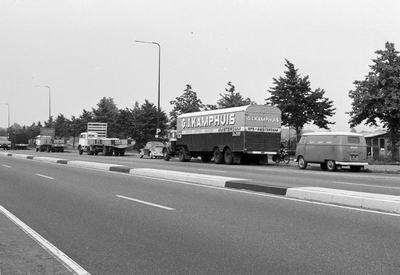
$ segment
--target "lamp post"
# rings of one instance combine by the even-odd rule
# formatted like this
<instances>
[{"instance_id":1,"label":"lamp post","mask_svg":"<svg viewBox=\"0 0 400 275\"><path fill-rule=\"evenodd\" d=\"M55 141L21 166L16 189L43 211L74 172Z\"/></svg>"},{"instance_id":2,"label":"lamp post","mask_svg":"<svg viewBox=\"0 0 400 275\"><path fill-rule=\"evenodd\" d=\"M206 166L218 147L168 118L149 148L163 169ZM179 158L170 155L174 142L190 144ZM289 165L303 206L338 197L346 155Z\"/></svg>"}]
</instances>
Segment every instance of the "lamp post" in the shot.
<instances>
[{"instance_id":1,"label":"lamp post","mask_svg":"<svg viewBox=\"0 0 400 275\"><path fill-rule=\"evenodd\" d=\"M8 128L10 128L10 106L7 102L6 105L8 105Z\"/></svg>"},{"instance_id":2,"label":"lamp post","mask_svg":"<svg viewBox=\"0 0 400 275\"><path fill-rule=\"evenodd\" d=\"M155 138L158 138L159 133L161 132L160 125L160 74L161 56L161 49L160 44L159 44L156 42L143 41L135 40L135 42L139 43L154 44L158 46L159 50L159 55L158 74L158 98L157 117L157 126Z\"/></svg>"},{"instance_id":3,"label":"lamp post","mask_svg":"<svg viewBox=\"0 0 400 275\"><path fill-rule=\"evenodd\" d=\"M49 122L51 118L51 90L50 86L40 86L36 85L36 87L44 87L49 89Z\"/></svg>"}]
</instances>

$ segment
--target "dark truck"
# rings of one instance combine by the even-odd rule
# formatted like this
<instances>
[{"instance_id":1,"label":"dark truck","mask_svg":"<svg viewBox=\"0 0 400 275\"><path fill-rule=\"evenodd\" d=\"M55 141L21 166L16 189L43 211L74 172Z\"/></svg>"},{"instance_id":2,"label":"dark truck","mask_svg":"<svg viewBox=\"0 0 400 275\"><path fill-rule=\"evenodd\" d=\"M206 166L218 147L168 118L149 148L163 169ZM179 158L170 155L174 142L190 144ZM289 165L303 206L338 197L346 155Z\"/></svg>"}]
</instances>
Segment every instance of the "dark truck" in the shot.
<instances>
[{"instance_id":1,"label":"dark truck","mask_svg":"<svg viewBox=\"0 0 400 275\"><path fill-rule=\"evenodd\" d=\"M24 133L10 133L9 135L9 139L11 142L11 149L15 150L24 150L28 149L29 137L29 135Z\"/></svg>"}]
</instances>

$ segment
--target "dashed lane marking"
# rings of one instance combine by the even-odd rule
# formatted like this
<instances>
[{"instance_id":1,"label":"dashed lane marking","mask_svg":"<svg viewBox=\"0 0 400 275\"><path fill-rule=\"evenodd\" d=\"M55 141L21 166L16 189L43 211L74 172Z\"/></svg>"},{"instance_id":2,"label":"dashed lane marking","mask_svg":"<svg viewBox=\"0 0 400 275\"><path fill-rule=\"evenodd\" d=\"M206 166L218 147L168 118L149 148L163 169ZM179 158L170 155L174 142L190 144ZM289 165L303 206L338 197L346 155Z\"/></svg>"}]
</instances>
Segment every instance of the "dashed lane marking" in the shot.
<instances>
[{"instance_id":1,"label":"dashed lane marking","mask_svg":"<svg viewBox=\"0 0 400 275\"><path fill-rule=\"evenodd\" d=\"M133 201L148 205L155 207L156 207L167 210L174 210L176 209L172 208L156 204L140 200L124 196L118 195L116 196L123 199L124 199Z\"/></svg>"}]
</instances>

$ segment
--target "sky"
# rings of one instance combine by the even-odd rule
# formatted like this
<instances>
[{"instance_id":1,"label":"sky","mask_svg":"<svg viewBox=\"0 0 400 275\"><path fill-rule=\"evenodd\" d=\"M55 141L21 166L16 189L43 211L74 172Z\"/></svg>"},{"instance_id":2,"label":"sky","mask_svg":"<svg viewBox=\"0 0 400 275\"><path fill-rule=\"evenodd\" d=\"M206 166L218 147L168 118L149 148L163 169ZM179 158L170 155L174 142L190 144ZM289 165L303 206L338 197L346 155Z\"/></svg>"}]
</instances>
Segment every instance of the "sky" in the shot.
<instances>
[{"instance_id":1,"label":"sky","mask_svg":"<svg viewBox=\"0 0 400 275\"><path fill-rule=\"evenodd\" d=\"M396 50L400 50L399 22L400 0L375 1L369 0L302 0L252 0L109 0L0 0L0 127L7 128L9 122L29 126L33 123L48 121L50 111L53 117L63 114L66 118L77 117L85 110L92 111L103 97L112 98L119 109L132 108L136 101L141 105L146 99L158 106L158 92L159 49L156 44L137 43L136 40L159 43L161 49L160 70L160 107L168 114L172 109L170 102L183 94L188 83L204 104L216 104L231 82L242 96L263 105L270 94L269 89L274 86L273 78L284 77L286 59L293 63L302 77L308 75L312 90L320 88L325 90L325 96L333 101L337 114L327 119L335 124L330 127L332 131L349 131L349 116L345 113L351 111L351 100L347 93L354 88L354 80L363 80L368 73L378 50L384 50L386 42L395 43ZM375 130L362 124L356 127L356 131ZM315 126L306 125L305 129L318 130Z\"/></svg>"}]
</instances>

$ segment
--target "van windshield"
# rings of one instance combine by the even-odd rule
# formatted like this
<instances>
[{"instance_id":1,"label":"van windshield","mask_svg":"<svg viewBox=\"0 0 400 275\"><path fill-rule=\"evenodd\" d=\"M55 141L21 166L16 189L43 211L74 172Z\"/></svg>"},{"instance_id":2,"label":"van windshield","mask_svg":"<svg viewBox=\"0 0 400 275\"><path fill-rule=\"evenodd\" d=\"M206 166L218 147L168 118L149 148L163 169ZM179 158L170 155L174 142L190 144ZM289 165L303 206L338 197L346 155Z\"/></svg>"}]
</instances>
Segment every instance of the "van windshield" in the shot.
<instances>
[{"instance_id":1,"label":"van windshield","mask_svg":"<svg viewBox=\"0 0 400 275\"><path fill-rule=\"evenodd\" d=\"M348 139L348 143L357 144L361 143L360 142L360 138L359 137L349 136L346 138Z\"/></svg>"}]
</instances>

